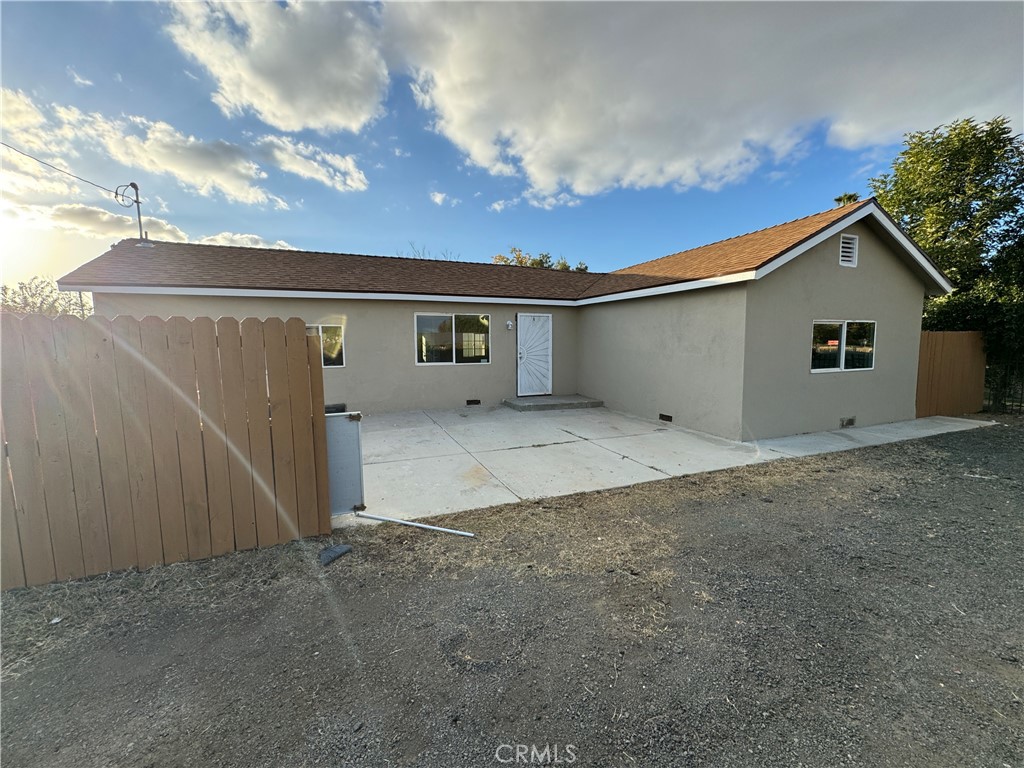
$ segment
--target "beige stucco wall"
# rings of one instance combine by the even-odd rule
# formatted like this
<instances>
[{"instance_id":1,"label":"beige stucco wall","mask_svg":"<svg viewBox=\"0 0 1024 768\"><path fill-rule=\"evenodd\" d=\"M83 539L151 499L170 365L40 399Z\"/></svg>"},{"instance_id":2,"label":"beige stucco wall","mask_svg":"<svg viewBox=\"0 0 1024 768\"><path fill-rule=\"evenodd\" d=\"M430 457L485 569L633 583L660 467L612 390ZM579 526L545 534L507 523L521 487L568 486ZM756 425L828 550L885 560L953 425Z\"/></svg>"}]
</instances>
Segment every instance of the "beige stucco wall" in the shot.
<instances>
[{"instance_id":1,"label":"beige stucco wall","mask_svg":"<svg viewBox=\"0 0 1024 768\"><path fill-rule=\"evenodd\" d=\"M857 427L914 418L921 317L925 287L868 226L858 222L843 231L860 236L857 268L840 267L838 234L761 279L748 284L747 296L742 435L745 440L836 429L840 427L840 418L855 417ZM872 320L876 322L875 368L871 370L810 373L810 357L813 320Z\"/></svg>"},{"instance_id":2,"label":"beige stucco wall","mask_svg":"<svg viewBox=\"0 0 1024 768\"><path fill-rule=\"evenodd\" d=\"M325 396L328 403L344 402L352 409L368 413L431 408L463 407L468 399L478 399L487 406L516 395L516 331L506 329L506 321L514 321L517 312L533 312L552 315L553 337L553 394L574 394L577 390L577 317L573 308L520 305L390 301L178 296L94 293L95 312L108 317L124 314L140 318L146 316L273 317L300 317L310 324L342 324L345 328L345 367L324 369ZM491 318L491 362L487 364L416 366L414 351L414 313L418 312L489 314Z\"/></svg>"},{"instance_id":3,"label":"beige stucco wall","mask_svg":"<svg viewBox=\"0 0 1024 768\"><path fill-rule=\"evenodd\" d=\"M672 415L674 424L731 438L740 437L743 380L745 313L745 287L739 284L652 298L593 305L579 309L580 363L579 386L581 394L603 399L608 407L656 420L660 414Z\"/></svg>"}]
</instances>

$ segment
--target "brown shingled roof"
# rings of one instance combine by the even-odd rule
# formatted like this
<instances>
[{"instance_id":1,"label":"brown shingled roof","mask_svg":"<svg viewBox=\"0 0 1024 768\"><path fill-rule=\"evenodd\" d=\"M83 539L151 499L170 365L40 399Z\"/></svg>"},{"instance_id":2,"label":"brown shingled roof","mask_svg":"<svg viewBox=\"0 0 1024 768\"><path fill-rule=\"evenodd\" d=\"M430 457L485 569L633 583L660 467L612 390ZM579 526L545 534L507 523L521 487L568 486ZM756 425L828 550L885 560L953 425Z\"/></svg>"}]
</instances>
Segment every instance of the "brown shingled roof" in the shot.
<instances>
[{"instance_id":1,"label":"brown shingled roof","mask_svg":"<svg viewBox=\"0 0 1024 768\"><path fill-rule=\"evenodd\" d=\"M783 255L788 251L871 202L872 198L743 235L620 269L611 274L637 274L670 277L680 280L696 280L754 270Z\"/></svg>"},{"instance_id":2,"label":"brown shingled roof","mask_svg":"<svg viewBox=\"0 0 1024 768\"><path fill-rule=\"evenodd\" d=\"M104 287L131 286L343 293L439 295L570 301L753 271L780 257L837 222L874 202L872 198L758 231L620 269L612 273L583 273L478 263L163 242L128 239L115 244L108 252L59 279L62 287Z\"/></svg>"},{"instance_id":3,"label":"brown shingled roof","mask_svg":"<svg viewBox=\"0 0 1024 768\"><path fill-rule=\"evenodd\" d=\"M217 288L264 290L386 293L573 300L601 275L491 264L195 244L126 239L113 246L109 251L60 279L61 285Z\"/></svg>"}]
</instances>

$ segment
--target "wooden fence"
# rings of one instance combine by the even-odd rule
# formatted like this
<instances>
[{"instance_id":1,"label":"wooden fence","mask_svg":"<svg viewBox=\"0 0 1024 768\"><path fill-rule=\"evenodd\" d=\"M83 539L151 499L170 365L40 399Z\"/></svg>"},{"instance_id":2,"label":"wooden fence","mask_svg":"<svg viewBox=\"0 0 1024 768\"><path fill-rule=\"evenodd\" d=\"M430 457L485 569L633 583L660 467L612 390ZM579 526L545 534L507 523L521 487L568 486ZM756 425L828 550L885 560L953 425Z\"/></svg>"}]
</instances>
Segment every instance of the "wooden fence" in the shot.
<instances>
[{"instance_id":1,"label":"wooden fence","mask_svg":"<svg viewBox=\"0 0 1024 768\"><path fill-rule=\"evenodd\" d=\"M955 416L982 411L984 403L985 369L986 363L982 334L978 332L922 332L919 361L917 396L917 418L938 415Z\"/></svg>"},{"instance_id":2,"label":"wooden fence","mask_svg":"<svg viewBox=\"0 0 1024 768\"><path fill-rule=\"evenodd\" d=\"M0 581L3 589L138 567L198 559L330 532L322 362L319 336L307 336L303 320L147 318L143 320L4 315L0 319L0 388L4 453L0 507Z\"/></svg>"}]
</instances>

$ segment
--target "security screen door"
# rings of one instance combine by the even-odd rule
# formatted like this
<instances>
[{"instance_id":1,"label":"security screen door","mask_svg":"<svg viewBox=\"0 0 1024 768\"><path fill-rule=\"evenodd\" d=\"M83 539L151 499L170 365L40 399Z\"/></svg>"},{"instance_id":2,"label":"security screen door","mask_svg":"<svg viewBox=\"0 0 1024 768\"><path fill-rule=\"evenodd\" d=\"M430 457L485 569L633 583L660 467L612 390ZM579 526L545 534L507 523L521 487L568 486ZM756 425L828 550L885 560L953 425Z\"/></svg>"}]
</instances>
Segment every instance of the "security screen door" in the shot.
<instances>
[{"instance_id":1,"label":"security screen door","mask_svg":"<svg viewBox=\"0 0 1024 768\"><path fill-rule=\"evenodd\" d=\"M551 354L552 316L548 314L517 313L517 345L518 349L517 382L517 395L522 396L552 394L551 380L552 362Z\"/></svg>"}]
</instances>

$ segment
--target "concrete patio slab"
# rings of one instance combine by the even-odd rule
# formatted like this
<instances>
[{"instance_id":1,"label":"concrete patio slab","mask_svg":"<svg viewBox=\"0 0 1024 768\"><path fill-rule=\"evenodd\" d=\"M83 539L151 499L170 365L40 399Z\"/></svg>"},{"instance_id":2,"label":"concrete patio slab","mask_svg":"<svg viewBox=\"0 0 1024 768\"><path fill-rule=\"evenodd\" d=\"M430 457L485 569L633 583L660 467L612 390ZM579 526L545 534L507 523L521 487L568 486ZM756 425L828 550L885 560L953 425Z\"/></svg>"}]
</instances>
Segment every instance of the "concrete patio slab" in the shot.
<instances>
[{"instance_id":1,"label":"concrete patio slab","mask_svg":"<svg viewBox=\"0 0 1024 768\"><path fill-rule=\"evenodd\" d=\"M432 427L436 424L425 411L406 411L401 412L374 414L364 414L361 423L361 433L409 429L419 427Z\"/></svg>"},{"instance_id":2,"label":"concrete patio slab","mask_svg":"<svg viewBox=\"0 0 1024 768\"><path fill-rule=\"evenodd\" d=\"M554 425L538 419L522 418L525 414L516 414L521 417L514 421L469 421L446 427L446 433L467 451L474 454L491 451L576 441L578 437Z\"/></svg>"},{"instance_id":3,"label":"concrete patio slab","mask_svg":"<svg viewBox=\"0 0 1024 768\"><path fill-rule=\"evenodd\" d=\"M594 441L598 445L655 469L669 476L677 476L721 469L766 461L781 457L777 453L760 450L755 446L742 443L734 443L698 433L675 429L625 437L601 439Z\"/></svg>"},{"instance_id":4,"label":"concrete patio slab","mask_svg":"<svg viewBox=\"0 0 1024 768\"><path fill-rule=\"evenodd\" d=\"M460 454L466 453L464 449L444 431L435 425L404 428L362 430L361 434L364 466L377 463Z\"/></svg>"},{"instance_id":5,"label":"concrete patio slab","mask_svg":"<svg viewBox=\"0 0 1024 768\"><path fill-rule=\"evenodd\" d=\"M854 427L835 431L800 435L756 441L756 445L763 449L792 457L797 457L813 455L930 436L953 431L958 431L993 425L991 421L937 416L868 427Z\"/></svg>"},{"instance_id":6,"label":"concrete patio slab","mask_svg":"<svg viewBox=\"0 0 1024 768\"><path fill-rule=\"evenodd\" d=\"M510 490L520 498L529 499L569 494L584 490L597 490L668 478L667 474L655 470L587 441L578 441L537 447L486 452L478 455L477 459Z\"/></svg>"},{"instance_id":7,"label":"concrete patio slab","mask_svg":"<svg viewBox=\"0 0 1024 768\"><path fill-rule=\"evenodd\" d=\"M369 513L405 519L442 514L518 501L518 497L501 483L470 454L463 452L455 455L365 465L364 472L365 504ZM342 515L334 521L358 522L354 515Z\"/></svg>"},{"instance_id":8,"label":"concrete patio slab","mask_svg":"<svg viewBox=\"0 0 1024 768\"><path fill-rule=\"evenodd\" d=\"M590 440L636 435L675 430L664 422L646 420L601 408L576 411L547 411L536 414L547 424L553 425L575 437Z\"/></svg>"},{"instance_id":9,"label":"concrete patio slab","mask_svg":"<svg viewBox=\"0 0 1024 768\"><path fill-rule=\"evenodd\" d=\"M421 411L364 416L362 424L365 502L369 513L408 519L537 498L597 490L772 460L838 451L990 425L987 421L939 417L743 443L601 408L520 412L504 407L472 406L451 411ZM335 525L357 524L360 520L349 514L333 518Z\"/></svg>"}]
</instances>

